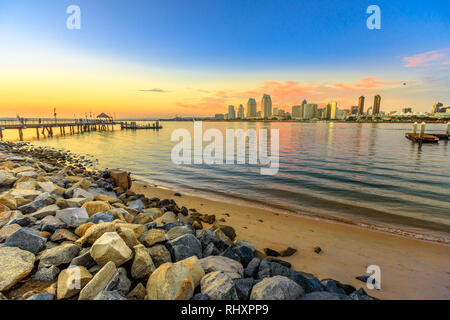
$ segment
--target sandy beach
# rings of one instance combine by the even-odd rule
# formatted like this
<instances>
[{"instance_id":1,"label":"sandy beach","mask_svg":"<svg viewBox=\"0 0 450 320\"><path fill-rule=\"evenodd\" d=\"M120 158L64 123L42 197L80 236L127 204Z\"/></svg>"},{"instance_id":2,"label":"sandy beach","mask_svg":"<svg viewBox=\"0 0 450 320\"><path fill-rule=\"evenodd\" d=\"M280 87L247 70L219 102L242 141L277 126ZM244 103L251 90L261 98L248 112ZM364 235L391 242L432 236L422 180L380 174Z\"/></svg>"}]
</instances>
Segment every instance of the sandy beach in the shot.
<instances>
[{"instance_id":1,"label":"sandy beach","mask_svg":"<svg viewBox=\"0 0 450 320\"><path fill-rule=\"evenodd\" d=\"M258 249L268 248L280 250L292 247L298 250L294 255L283 259L290 262L294 270L312 273L320 279L332 278L359 288L363 287L371 295L381 299L450 299L450 245L424 241L337 222L299 215L284 214L249 206L213 200L185 194L180 190L172 190L153 186L142 181L134 181L132 188L134 192L151 197L174 199L178 205L196 209L199 213L215 214L217 219L225 218L225 222L220 223L233 226L239 239L248 241ZM366 268L370 265L378 265L381 270L381 290L368 290L363 282L355 279L356 276L366 275ZM314 252L314 247L320 247L323 251L319 254ZM181 192L181 197L174 196L174 192Z\"/></svg>"}]
</instances>

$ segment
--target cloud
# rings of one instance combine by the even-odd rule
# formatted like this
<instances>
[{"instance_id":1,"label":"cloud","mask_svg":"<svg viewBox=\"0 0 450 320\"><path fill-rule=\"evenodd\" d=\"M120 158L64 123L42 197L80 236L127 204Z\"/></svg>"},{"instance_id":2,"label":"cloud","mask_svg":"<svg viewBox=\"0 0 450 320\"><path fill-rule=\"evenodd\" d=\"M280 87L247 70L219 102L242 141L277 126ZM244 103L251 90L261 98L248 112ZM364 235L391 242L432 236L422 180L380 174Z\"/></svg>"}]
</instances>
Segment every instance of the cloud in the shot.
<instances>
[{"instance_id":1,"label":"cloud","mask_svg":"<svg viewBox=\"0 0 450 320\"><path fill-rule=\"evenodd\" d=\"M405 67L437 67L446 66L450 65L450 48L443 49L435 50L403 58L404 64L405 62Z\"/></svg>"},{"instance_id":2,"label":"cloud","mask_svg":"<svg viewBox=\"0 0 450 320\"><path fill-rule=\"evenodd\" d=\"M163 89L159 89L155 88L156 89L141 89L138 91L145 92L151 92L162 93L166 93L170 91L168 91Z\"/></svg>"},{"instance_id":3,"label":"cloud","mask_svg":"<svg viewBox=\"0 0 450 320\"><path fill-rule=\"evenodd\" d=\"M333 86L342 89L350 91L364 91L376 89L379 89L402 84L404 82L398 81L379 81L374 77L370 77L361 79L356 83L352 84L338 83L334 83Z\"/></svg>"}]
</instances>

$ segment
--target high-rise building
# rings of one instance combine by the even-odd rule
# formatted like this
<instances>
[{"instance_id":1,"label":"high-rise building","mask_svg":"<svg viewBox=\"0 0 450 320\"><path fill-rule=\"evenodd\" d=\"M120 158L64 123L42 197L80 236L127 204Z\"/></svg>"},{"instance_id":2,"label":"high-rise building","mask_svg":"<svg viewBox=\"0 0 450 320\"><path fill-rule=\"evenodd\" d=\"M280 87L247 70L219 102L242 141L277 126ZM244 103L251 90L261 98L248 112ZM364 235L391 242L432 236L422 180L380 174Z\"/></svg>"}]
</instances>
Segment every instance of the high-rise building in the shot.
<instances>
[{"instance_id":1,"label":"high-rise building","mask_svg":"<svg viewBox=\"0 0 450 320\"><path fill-rule=\"evenodd\" d=\"M441 112L440 108L444 106L443 105L441 102L437 102L433 105L432 109L432 113L437 113Z\"/></svg>"},{"instance_id":2,"label":"high-rise building","mask_svg":"<svg viewBox=\"0 0 450 320\"><path fill-rule=\"evenodd\" d=\"M365 98L364 96L360 96L358 102L358 110L357 115L363 115L364 113L364 102Z\"/></svg>"},{"instance_id":3,"label":"high-rise building","mask_svg":"<svg viewBox=\"0 0 450 320\"><path fill-rule=\"evenodd\" d=\"M292 106L292 118L297 119L303 118L303 109L301 105L295 105L297 106Z\"/></svg>"},{"instance_id":4,"label":"high-rise building","mask_svg":"<svg viewBox=\"0 0 450 320\"><path fill-rule=\"evenodd\" d=\"M272 103L270 95L264 94L262 98L261 105L261 109L262 117L264 118L268 118L272 116Z\"/></svg>"},{"instance_id":5,"label":"high-rise building","mask_svg":"<svg viewBox=\"0 0 450 320\"><path fill-rule=\"evenodd\" d=\"M244 119L245 117L244 112L244 108L242 104L240 104L238 111L238 118L240 119Z\"/></svg>"},{"instance_id":6,"label":"high-rise building","mask_svg":"<svg viewBox=\"0 0 450 320\"><path fill-rule=\"evenodd\" d=\"M236 108L232 105L229 105L228 108L228 119L230 119L231 120L236 118L235 109Z\"/></svg>"},{"instance_id":7,"label":"high-rise building","mask_svg":"<svg viewBox=\"0 0 450 320\"><path fill-rule=\"evenodd\" d=\"M402 113L406 113L404 114L408 113L412 113L412 108L408 107L406 107L402 109Z\"/></svg>"},{"instance_id":8,"label":"high-rise building","mask_svg":"<svg viewBox=\"0 0 450 320\"><path fill-rule=\"evenodd\" d=\"M274 116L278 116L279 108L278 107L274 107L273 110L273 114Z\"/></svg>"},{"instance_id":9,"label":"high-rise building","mask_svg":"<svg viewBox=\"0 0 450 320\"><path fill-rule=\"evenodd\" d=\"M352 106L351 109L350 113L353 115L359 114L358 113L358 106Z\"/></svg>"},{"instance_id":10,"label":"high-rise building","mask_svg":"<svg viewBox=\"0 0 450 320\"><path fill-rule=\"evenodd\" d=\"M250 98L247 103L247 118L253 118L257 117L257 106L256 101L254 98Z\"/></svg>"},{"instance_id":11,"label":"high-rise building","mask_svg":"<svg viewBox=\"0 0 450 320\"><path fill-rule=\"evenodd\" d=\"M338 111L337 102L335 101L331 102L330 101L327 105L327 110L329 105L330 111L329 118L327 119L331 119L333 120L338 118Z\"/></svg>"},{"instance_id":12,"label":"high-rise building","mask_svg":"<svg viewBox=\"0 0 450 320\"><path fill-rule=\"evenodd\" d=\"M331 116L331 105L332 104L328 103L327 104L324 111L324 116L323 118L327 120L329 120Z\"/></svg>"},{"instance_id":13,"label":"high-rise building","mask_svg":"<svg viewBox=\"0 0 450 320\"><path fill-rule=\"evenodd\" d=\"M215 114L215 119L218 120L224 120L225 119L225 115L223 114Z\"/></svg>"},{"instance_id":14,"label":"high-rise building","mask_svg":"<svg viewBox=\"0 0 450 320\"><path fill-rule=\"evenodd\" d=\"M374 98L373 113L373 115L378 115L380 113L381 97L380 95L376 95Z\"/></svg>"}]
</instances>

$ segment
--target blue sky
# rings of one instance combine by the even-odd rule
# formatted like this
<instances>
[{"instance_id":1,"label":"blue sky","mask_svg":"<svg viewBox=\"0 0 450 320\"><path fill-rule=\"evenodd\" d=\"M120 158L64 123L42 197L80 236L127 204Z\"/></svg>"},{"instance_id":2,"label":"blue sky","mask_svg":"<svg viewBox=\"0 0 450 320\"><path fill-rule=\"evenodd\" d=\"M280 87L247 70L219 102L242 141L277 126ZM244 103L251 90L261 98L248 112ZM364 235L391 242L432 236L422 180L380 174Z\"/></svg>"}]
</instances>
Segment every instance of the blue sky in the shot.
<instances>
[{"instance_id":1,"label":"blue sky","mask_svg":"<svg viewBox=\"0 0 450 320\"><path fill-rule=\"evenodd\" d=\"M231 77L243 75L265 76L259 82L274 81L303 80L316 72L321 77L332 76L335 82L339 81L337 74L345 81L371 77L386 81L418 80L437 75L446 82L448 70L405 68L404 58L450 47L450 1L371 1L360 0L348 1L290 1L244 0L218 1L214 0L176 1L118 1L94 0L46 1L0 1L0 39L31 45L58 49L138 65L144 68L154 67L206 73ZM65 29L66 7L72 4L80 5L82 17L82 29L75 31ZM375 4L381 8L381 30L370 30L366 28L367 6ZM448 94L441 93L442 98L450 98ZM300 76L291 75L296 70ZM433 94L442 89L435 88ZM179 77L189 78L186 74ZM221 90L219 83L216 89Z\"/></svg>"}]
</instances>

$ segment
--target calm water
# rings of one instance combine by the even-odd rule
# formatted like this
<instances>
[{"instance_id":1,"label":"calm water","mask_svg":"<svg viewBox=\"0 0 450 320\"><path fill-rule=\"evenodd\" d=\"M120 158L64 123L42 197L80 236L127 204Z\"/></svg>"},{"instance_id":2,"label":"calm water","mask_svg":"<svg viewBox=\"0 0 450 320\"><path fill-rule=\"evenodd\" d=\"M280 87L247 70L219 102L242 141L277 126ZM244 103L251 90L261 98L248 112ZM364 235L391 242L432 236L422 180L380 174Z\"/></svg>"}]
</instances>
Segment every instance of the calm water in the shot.
<instances>
[{"instance_id":1,"label":"calm water","mask_svg":"<svg viewBox=\"0 0 450 320\"><path fill-rule=\"evenodd\" d=\"M435 145L417 145L406 139L403 134L411 129L411 124L296 123L271 123L203 122L203 129L217 128L224 132L228 128L256 128L279 129L280 143L280 172L274 176L261 176L259 165L176 165L171 162L171 150L176 143L170 141L173 130L183 127L193 132L193 122L164 122L164 129L156 132L150 130L99 132L34 141L35 144L68 149L76 153L94 155L98 160L101 167L128 169L138 176L161 185L180 189L205 192L235 198L250 199L275 207L288 209L298 213L317 214L354 220L375 221L379 224L397 225L398 224L450 232L450 148L448 140ZM445 125L427 125L427 131L445 131Z\"/></svg>"}]
</instances>

